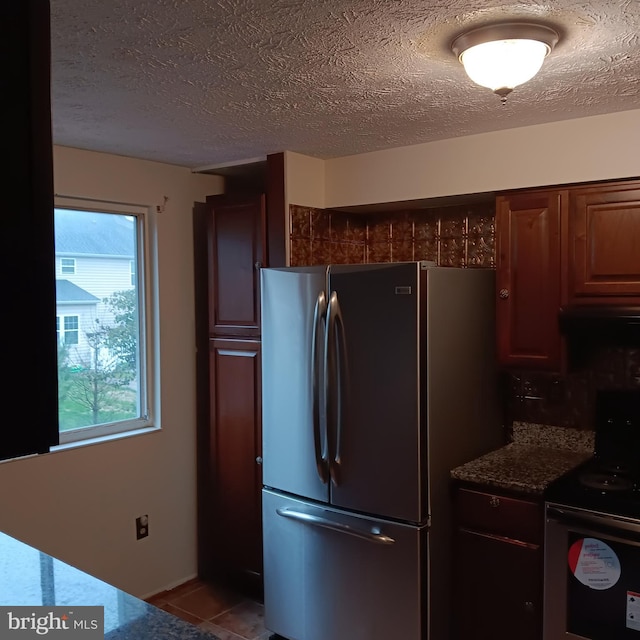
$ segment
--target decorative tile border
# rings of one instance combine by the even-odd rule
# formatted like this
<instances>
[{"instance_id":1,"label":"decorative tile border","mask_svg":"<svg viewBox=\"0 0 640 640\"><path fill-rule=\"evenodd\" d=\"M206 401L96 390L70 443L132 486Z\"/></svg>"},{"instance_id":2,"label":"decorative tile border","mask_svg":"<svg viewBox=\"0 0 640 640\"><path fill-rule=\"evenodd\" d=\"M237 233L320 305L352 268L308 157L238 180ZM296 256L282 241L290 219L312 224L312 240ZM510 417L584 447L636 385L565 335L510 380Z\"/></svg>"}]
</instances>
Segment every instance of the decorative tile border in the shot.
<instances>
[{"instance_id":1,"label":"decorative tile border","mask_svg":"<svg viewBox=\"0 0 640 640\"><path fill-rule=\"evenodd\" d=\"M419 260L431 260L442 266L485 268L495 268L495 213L493 204L484 203L477 205L403 211L384 214L355 214L290 205L290 266L331 263L344 264L362 262L397 262Z\"/></svg>"}]
</instances>

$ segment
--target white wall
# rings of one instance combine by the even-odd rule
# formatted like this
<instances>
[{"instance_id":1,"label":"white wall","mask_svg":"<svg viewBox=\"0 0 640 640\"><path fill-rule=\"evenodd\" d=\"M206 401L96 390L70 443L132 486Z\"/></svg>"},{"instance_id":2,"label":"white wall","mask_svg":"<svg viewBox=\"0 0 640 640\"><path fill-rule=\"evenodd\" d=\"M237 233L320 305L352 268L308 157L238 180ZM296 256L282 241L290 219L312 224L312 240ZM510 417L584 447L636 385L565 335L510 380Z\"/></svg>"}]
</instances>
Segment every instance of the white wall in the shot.
<instances>
[{"instance_id":1,"label":"white wall","mask_svg":"<svg viewBox=\"0 0 640 640\"><path fill-rule=\"evenodd\" d=\"M640 176L640 109L625 112L564 121L458 138L329 160L325 162L325 207L330 208L366 204L391 202L486 192L509 189Z\"/></svg>"},{"instance_id":2,"label":"white wall","mask_svg":"<svg viewBox=\"0 0 640 640\"><path fill-rule=\"evenodd\" d=\"M325 162L320 159L289 151L284 151L285 211L289 212L289 204L318 208L325 208ZM290 220L288 215L285 215L285 238L290 236ZM286 242L286 263L290 265L290 243Z\"/></svg>"},{"instance_id":3,"label":"white wall","mask_svg":"<svg viewBox=\"0 0 640 640\"><path fill-rule=\"evenodd\" d=\"M289 151L285 151L285 178L287 202L287 209L289 203L308 207L325 208L325 192L326 188L325 177L325 161Z\"/></svg>"},{"instance_id":4,"label":"white wall","mask_svg":"<svg viewBox=\"0 0 640 640\"><path fill-rule=\"evenodd\" d=\"M196 454L194 312L192 217L193 202L224 190L219 177L193 174L186 168L60 147L54 148L54 181L57 194L156 206L166 204L157 221L159 284L159 336L161 376L161 431L0 464L0 529L135 595L146 596L192 577L196 572ZM150 536L138 542L135 538L135 517L149 513ZM37 389L32 389L33 400L37 402ZM25 421L29 417L28 405L24 410Z\"/></svg>"}]
</instances>

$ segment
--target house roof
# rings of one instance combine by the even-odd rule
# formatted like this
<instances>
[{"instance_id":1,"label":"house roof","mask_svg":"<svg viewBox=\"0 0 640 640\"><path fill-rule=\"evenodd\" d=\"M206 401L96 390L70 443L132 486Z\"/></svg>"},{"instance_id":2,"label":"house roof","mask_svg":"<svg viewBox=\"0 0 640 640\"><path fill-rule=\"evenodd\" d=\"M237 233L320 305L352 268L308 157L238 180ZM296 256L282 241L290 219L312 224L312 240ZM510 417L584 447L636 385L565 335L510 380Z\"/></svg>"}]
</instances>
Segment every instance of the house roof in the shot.
<instances>
[{"instance_id":1,"label":"house roof","mask_svg":"<svg viewBox=\"0 0 640 640\"><path fill-rule=\"evenodd\" d=\"M67 280L63 279L56 279L56 303L60 304L83 303L95 303L99 302L99 298L86 291L86 290Z\"/></svg>"},{"instance_id":2,"label":"house roof","mask_svg":"<svg viewBox=\"0 0 640 640\"><path fill-rule=\"evenodd\" d=\"M56 254L125 257L133 259L135 254L134 237L135 223L133 219L126 216L91 212L82 212L69 209L55 209L55 246Z\"/></svg>"}]
</instances>

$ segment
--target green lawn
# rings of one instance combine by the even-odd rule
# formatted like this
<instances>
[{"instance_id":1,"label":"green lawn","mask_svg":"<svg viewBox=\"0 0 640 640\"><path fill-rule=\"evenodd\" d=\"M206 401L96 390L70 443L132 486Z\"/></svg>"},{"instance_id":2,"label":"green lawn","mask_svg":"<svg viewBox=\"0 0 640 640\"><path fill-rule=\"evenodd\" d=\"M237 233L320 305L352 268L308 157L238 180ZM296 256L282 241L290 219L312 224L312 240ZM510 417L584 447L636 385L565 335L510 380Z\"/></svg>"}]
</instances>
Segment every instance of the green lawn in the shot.
<instances>
[{"instance_id":1,"label":"green lawn","mask_svg":"<svg viewBox=\"0 0 640 640\"><path fill-rule=\"evenodd\" d=\"M120 388L114 391L113 398L105 409L100 412L98 424L137 418L136 394L134 390ZM69 399L60 401L59 408L59 430L64 431L72 429L93 426L93 420L91 412L85 407Z\"/></svg>"}]
</instances>

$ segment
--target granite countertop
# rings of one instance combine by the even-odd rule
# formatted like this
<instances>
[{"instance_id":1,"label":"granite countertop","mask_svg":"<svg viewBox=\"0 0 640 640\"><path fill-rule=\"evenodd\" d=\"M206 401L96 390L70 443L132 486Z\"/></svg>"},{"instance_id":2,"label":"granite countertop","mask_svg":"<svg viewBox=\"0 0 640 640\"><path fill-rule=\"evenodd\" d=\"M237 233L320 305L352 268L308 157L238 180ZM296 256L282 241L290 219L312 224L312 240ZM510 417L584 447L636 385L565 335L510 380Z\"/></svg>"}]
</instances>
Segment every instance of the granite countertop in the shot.
<instances>
[{"instance_id":1,"label":"granite countertop","mask_svg":"<svg viewBox=\"0 0 640 640\"><path fill-rule=\"evenodd\" d=\"M513 441L503 447L453 469L450 474L453 479L523 493L541 495L548 485L554 480L592 456L593 452L593 432L541 425L530 425L522 423L514 423Z\"/></svg>"},{"instance_id":2,"label":"granite countertop","mask_svg":"<svg viewBox=\"0 0 640 640\"><path fill-rule=\"evenodd\" d=\"M219 640L215 635L145 602L5 534L0 532L0 606L7 607L29 606L68 607L71 614L73 607L88 606L99 606L104 608L104 640ZM85 632L88 639L96 633ZM97 637L103 637L101 632Z\"/></svg>"}]
</instances>

